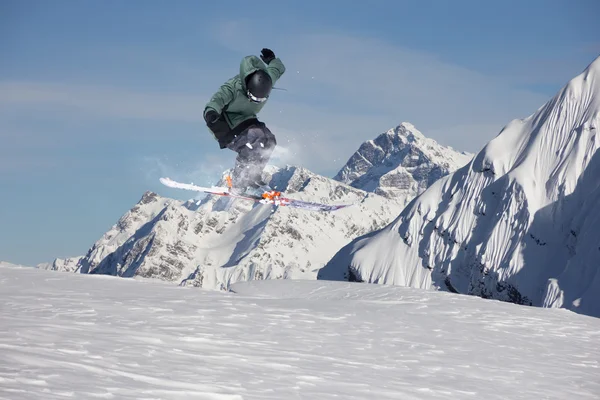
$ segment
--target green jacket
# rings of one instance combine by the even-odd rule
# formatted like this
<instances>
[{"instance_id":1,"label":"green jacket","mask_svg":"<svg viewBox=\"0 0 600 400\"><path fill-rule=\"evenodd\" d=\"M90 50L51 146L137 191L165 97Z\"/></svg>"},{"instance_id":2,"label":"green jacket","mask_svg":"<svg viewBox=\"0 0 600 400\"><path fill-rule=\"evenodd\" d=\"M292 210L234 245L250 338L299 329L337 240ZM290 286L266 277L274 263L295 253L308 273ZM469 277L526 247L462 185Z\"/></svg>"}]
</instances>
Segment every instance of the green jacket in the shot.
<instances>
[{"instance_id":1,"label":"green jacket","mask_svg":"<svg viewBox=\"0 0 600 400\"><path fill-rule=\"evenodd\" d=\"M241 61L239 74L232 78L222 85L220 89L213 95L211 99L206 105L204 112L211 109L223 115L231 130L244 121L255 118L266 103L257 103L250 101L246 95L245 81L248 76L259 69L265 70L270 76L274 84L282 76L285 71L285 67L279 58L275 58L267 65L260 59L256 56L247 56Z\"/></svg>"}]
</instances>

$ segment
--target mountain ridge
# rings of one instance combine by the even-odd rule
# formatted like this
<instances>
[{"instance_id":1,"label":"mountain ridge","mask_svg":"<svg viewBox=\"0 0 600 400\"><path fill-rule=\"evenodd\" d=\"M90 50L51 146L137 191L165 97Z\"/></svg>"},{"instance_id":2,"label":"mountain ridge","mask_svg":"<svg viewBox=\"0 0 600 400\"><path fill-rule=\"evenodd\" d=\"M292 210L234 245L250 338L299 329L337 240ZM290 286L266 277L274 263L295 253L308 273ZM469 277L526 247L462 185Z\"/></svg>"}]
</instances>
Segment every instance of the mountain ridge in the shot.
<instances>
[{"instance_id":1,"label":"mountain ridge","mask_svg":"<svg viewBox=\"0 0 600 400\"><path fill-rule=\"evenodd\" d=\"M524 304L567 308L591 315L600 315L600 301L595 293L600 293L600 279L596 260L600 259L600 216L594 204L600 204L599 159L600 135L596 134L600 121L600 57L572 80L555 96L528 118L512 121L467 165L436 182L417 198L386 228L356 240L341 250L319 274L320 279L343 279L347 275L363 281L442 289ZM380 256L384 249L390 249L384 256Z\"/></svg>"}]
</instances>

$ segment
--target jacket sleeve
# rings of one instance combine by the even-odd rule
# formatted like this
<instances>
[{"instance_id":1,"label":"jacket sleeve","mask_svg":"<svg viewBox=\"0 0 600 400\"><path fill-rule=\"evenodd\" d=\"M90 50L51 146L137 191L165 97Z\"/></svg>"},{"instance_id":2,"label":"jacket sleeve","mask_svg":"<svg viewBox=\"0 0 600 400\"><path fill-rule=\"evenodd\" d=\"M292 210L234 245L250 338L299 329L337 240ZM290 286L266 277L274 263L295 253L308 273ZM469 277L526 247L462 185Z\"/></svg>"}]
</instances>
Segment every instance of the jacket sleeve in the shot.
<instances>
[{"instance_id":1,"label":"jacket sleeve","mask_svg":"<svg viewBox=\"0 0 600 400\"><path fill-rule=\"evenodd\" d=\"M223 84L217 92L212 96L211 100L205 105L204 115L208 109L212 109L218 113L221 114L223 110L234 98L235 88L234 86L235 82L234 83L235 78L232 78Z\"/></svg>"},{"instance_id":2,"label":"jacket sleeve","mask_svg":"<svg viewBox=\"0 0 600 400\"><path fill-rule=\"evenodd\" d=\"M279 58L275 58L269 63L267 67L267 71L271 77L274 84L284 73L286 69L284 65L280 59Z\"/></svg>"}]
</instances>

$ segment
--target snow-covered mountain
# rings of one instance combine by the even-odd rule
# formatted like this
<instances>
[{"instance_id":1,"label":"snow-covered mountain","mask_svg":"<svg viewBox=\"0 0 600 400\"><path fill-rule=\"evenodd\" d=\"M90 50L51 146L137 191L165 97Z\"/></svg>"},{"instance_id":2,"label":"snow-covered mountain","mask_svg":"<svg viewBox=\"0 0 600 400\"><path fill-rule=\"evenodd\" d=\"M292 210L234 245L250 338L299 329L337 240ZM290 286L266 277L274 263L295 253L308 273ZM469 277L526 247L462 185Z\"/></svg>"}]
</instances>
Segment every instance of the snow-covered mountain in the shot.
<instances>
[{"instance_id":1,"label":"snow-covered mountain","mask_svg":"<svg viewBox=\"0 0 600 400\"><path fill-rule=\"evenodd\" d=\"M410 124L406 123L361 146L364 160L367 154L368 143L375 144L378 150L369 153L370 169L364 169L352 158L333 181L302 168L288 167L284 169L268 167L265 178L271 185L295 198L328 203L358 203L352 207L332 213L320 213L283 207L276 209L243 201L231 203L227 198L209 197L199 203L178 201L161 197L154 193L146 193L137 205L123 216L83 257L60 259L39 268L60 271L154 278L213 289L227 289L231 283L248 280L290 278L315 279L319 269L324 266L339 249L355 238L381 228L389 223L416 194L431 183L435 178L458 168L468 157L427 139ZM347 185L339 180L362 184L367 191ZM388 179L395 174L403 179ZM390 193L398 193L397 197L390 198Z\"/></svg>"},{"instance_id":2,"label":"snow-covered mountain","mask_svg":"<svg viewBox=\"0 0 600 400\"><path fill-rule=\"evenodd\" d=\"M381 195L405 205L411 200L440 178L458 169L468 163L473 155L456 151L450 147L442 146L432 139L426 137L410 123L405 122L394 128L380 135L375 139L364 142L339 172L334 179L350 185L356 188Z\"/></svg>"},{"instance_id":3,"label":"snow-covered mountain","mask_svg":"<svg viewBox=\"0 0 600 400\"><path fill-rule=\"evenodd\" d=\"M551 307L563 307L587 314L600 316L600 121L600 57L580 75L575 78L551 100L528 118L511 122L468 165L438 181L408 206L393 223L380 231L361 237L341 250L319 274L320 279L352 279L425 288L438 288L519 303Z\"/></svg>"},{"instance_id":4,"label":"snow-covered mountain","mask_svg":"<svg viewBox=\"0 0 600 400\"><path fill-rule=\"evenodd\" d=\"M154 193L147 192L137 205L129 211L80 259L56 260L48 269L130 277L135 276L159 279L208 288L227 289L232 282L259 279L299 278L315 279L317 271L343 246L354 238L385 226L401 210L401 206L382 197L367 193L300 168L289 167L283 169L269 168L266 178L275 187L299 199L336 203L357 203L352 207L332 213L320 213L283 207L275 208L241 200L233 201L215 196L206 198L199 203L178 201L161 197Z\"/></svg>"},{"instance_id":5,"label":"snow-covered mountain","mask_svg":"<svg viewBox=\"0 0 600 400\"><path fill-rule=\"evenodd\" d=\"M36 266L38 269L42 269L55 271L68 272L75 272L78 268L79 263L83 257L72 257L70 258L56 258L53 262L49 263L43 263Z\"/></svg>"}]
</instances>

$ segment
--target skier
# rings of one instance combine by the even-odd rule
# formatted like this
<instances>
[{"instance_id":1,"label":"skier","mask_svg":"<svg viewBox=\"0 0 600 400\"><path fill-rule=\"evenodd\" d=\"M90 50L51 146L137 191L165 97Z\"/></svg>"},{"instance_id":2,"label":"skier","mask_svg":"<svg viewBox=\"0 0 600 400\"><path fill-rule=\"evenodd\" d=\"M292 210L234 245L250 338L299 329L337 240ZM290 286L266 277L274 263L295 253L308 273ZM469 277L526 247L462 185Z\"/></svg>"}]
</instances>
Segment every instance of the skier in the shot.
<instances>
[{"instance_id":1,"label":"skier","mask_svg":"<svg viewBox=\"0 0 600 400\"><path fill-rule=\"evenodd\" d=\"M206 105L204 111L204 118L209 129L213 134L222 149L227 148L238 153L234 169L231 174L230 193L259 195L271 188L261 179L262 173L276 145L276 138L263 122L257 120L257 115L266 103L274 83L284 74L285 68L281 60L275 57L274 52L267 48L262 48L260 59L253 55L245 57L241 62L239 74L225 82Z\"/></svg>"}]
</instances>

